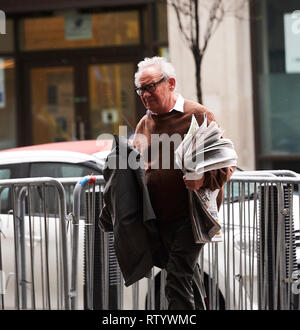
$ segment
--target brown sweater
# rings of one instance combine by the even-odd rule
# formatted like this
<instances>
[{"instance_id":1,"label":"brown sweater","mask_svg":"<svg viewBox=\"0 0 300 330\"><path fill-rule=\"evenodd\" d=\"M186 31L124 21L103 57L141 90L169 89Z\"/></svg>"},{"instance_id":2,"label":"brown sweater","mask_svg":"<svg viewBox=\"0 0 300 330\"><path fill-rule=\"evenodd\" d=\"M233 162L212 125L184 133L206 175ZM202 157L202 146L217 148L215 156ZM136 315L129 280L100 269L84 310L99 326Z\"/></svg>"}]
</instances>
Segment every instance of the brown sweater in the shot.
<instances>
[{"instance_id":1,"label":"brown sweater","mask_svg":"<svg viewBox=\"0 0 300 330\"><path fill-rule=\"evenodd\" d=\"M148 160L146 164L146 181L149 192L152 205L157 218L161 221L174 221L178 219L189 217L188 191L183 180L183 172L179 169L174 168L175 161L174 158L174 151L182 140L190 127L192 117L193 113L199 125L203 124L204 114L206 112L208 124L212 121L216 121L213 113L201 105L192 101L184 100L184 113L175 110L164 114L159 115L153 114L150 118L146 115L141 119L136 128L134 144ZM206 172L203 188L208 188L212 190L221 189L217 199L219 208L223 197L223 185L227 182L235 169L231 167ZM166 134L171 137L175 133L179 134L182 139L171 143L169 157L170 165L170 169L162 169L162 143L160 142L159 153L152 152L152 159L151 156L151 134ZM147 142L147 146L143 141L137 133L146 136Z\"/></svg>"}]
</instances>

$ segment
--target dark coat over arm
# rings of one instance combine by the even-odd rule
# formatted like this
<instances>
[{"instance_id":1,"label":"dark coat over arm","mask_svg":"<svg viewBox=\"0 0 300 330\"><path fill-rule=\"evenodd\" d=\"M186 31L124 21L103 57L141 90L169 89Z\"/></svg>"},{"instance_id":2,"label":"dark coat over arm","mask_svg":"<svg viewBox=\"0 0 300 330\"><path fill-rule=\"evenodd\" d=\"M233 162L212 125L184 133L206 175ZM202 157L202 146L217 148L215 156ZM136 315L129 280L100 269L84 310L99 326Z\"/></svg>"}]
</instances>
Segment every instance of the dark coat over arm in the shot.
<instances>
[{"instance_id":1,"label":"dark coat over arm","mask_svg":"<svg viewBox=\"0 0 300 330\"><path fill-rule=\"evenodd\" d=\"M127 142L116 137L116 143L106 161L106 165L103 171L104 178L106 183L103 194L104 204L99 219L99 226L104 231L113 231L114 235L114 245L118 262L124 278L126 286L130 285L148 275L153 266L163 267L166 260L166 255L156 227L156 218L152 208L145 180L145 174L143 168L133 169L129 168L128 163L128 157L130 153L135 153L135 157L139 158L138 152L129 147ZM119 164L125 164L127 168L123 169L119 168ZM117 166L110 166L113 164Z\"/></svg>"}]
</instances>

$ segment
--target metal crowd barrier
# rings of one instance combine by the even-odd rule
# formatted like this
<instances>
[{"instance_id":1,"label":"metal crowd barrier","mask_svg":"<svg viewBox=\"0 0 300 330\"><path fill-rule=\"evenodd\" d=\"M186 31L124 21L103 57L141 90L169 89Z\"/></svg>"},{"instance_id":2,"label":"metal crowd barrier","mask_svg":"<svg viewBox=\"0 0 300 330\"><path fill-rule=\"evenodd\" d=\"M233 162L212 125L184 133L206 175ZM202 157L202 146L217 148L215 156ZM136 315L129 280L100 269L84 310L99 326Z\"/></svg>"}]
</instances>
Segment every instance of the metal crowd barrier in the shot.
<instances>
[{"instance_id":1,"label":"metal crowd barrier","mask_svg":"<svg viewBox=\"0 0 300 330\"><path fill-rule=\"evenodd\" d=\"M206 244L201 254L199 262L201 267L206 290L206 300L210 309L299 309L300 277L299 265L300 261L299 246L300 241L299 220L299 191L300 179L299 175L291 171L254 171L238 173L225 185L225 197L220 212L220 219L222 227L222 241ZM111 246L107 241L110 234L103 234L103 284L102 296L103 300L102 309L167 309L167 303L164 293L164 289L166 276L165 272L153 267L151 278L142 280L129 288L124 288L122 277L118 268L118 281L116 281L116 289L113 295L109 284L111 276L109 266L109 258L113 258ZM88 308L94 308L91 303ZM109 237L113 243L113 237Z\"/></svg>"},{"instance_id":2,"label":"metal crowd barrier","mask_svg":"<svg viewBox=\"0 0 300 330\"><path fill-rule=\"evenodd\" d=\"M127 288L124 283L113 248L114 241L113 234L101 232L97 224L102 202L103 180L102 176L81 178L55 179L47 178L10 180L0 181L0 203L4 200L1 195L5 194L11 198L11 208L0 204L1 216L0 251L0 309L163 309L167 309L168 305L164 293L166 274L164 270L153 268L150 279L144 279ZM226 185L224 198L219 215L222 228L222 240L204 245L199 261L206 290L206 299L209 309L300 309L300 252L299 194L300 176L290 171L253 171L236 173Z\"/></svg>"},{"instance_id":3,"label":"metal crowd barrier","mask_svg":"<svg viewBox=\"0 0 300 330\"><path fill-rule=\"evenodd\" d=\"M97 223L102 203L103 176L91 176L87 178L38 178L7 180L0 180L0 309L114 309L133 308L126 302L131 299L123 298L123 281L116 258L113 245L113 233L101 233ZM125 295L131 294L131 287Z\"/></svg>"},{"instance_id":4,"label":"metal crowd barrier","mask_svg":"<svg viewBox=\"0 0 300 330\"><path fill-rule=\"evenodd\" d=\"M1 230L0 239L0 264L1 276L0 299L0 309L70 309L69 294L69 278L68 247L66 237L66 205L65 190L60 182L52 178L32 178L28 179L0 180L0 189ZM55 295L55 301L51 298ZM51 204L49 204L51 195Z\"/></svg>"},{"instance_id":5,"label":"metal crowd barrier","mask_svg":"<svg viewBox=\"0 0 300 330\"><path fill-rule=\"evenodd\" d=\"M207 290L208 298L212 309L223 309L296 310L300 310L300 246L299 199L300 176L294 172L288 171L255 171L251 173L236 173L225 186L225 197L220 212L220 217L223 235L222 242L206 244L201 259L201 263L210 285Z\"/></svg>"}]
</instances>

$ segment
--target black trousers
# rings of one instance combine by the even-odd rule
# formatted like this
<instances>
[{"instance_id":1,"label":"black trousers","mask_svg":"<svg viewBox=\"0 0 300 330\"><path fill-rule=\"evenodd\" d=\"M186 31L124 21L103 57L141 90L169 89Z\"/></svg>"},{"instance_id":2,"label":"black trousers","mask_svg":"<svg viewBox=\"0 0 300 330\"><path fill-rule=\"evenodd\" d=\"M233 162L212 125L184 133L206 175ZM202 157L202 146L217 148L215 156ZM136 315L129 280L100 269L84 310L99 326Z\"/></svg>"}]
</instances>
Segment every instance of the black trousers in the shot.
<instances>
[{"instance_id":1,"label":"black trousers","mask_svg":"<svg viewBox=\"0 0 300 330\"><path fill-rule=\"evenodd\" d=\"M176 222L160 222L158 224L162 240L168 252L168 261L165 268L167 273L165 291L166 297L168 301L169 310L183 310L204 309L203 285L198 262L200 252L204 244L197 244L194 242L194 238L190 220L188 219L184 219Z\"/></svg>"}]
</instances>

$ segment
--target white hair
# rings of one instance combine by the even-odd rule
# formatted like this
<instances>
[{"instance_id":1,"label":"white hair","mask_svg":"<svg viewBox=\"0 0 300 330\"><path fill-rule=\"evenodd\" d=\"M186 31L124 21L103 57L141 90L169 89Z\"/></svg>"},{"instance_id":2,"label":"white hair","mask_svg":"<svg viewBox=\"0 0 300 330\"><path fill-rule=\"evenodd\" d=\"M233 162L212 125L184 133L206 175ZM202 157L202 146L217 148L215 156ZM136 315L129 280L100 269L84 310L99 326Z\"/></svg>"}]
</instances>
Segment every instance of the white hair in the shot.
<instances>
[{"instance_id":1,"label":"white hair","mask_svg":"<svg viewBox=\"0 0 300 330\"><path fill-rule=\"evenodd\" d=\"M140 76L144 69L153 66L159 69L163 77L167 79L174 78L176 78L175 70L172 64L168 62L165 58L156 56L155 57L149 58L148 57L138 63L138 69L134 76L135 80L135 83L136 87L140 87L140 83L139 82Z\"/></svg>"}]
</instances>

